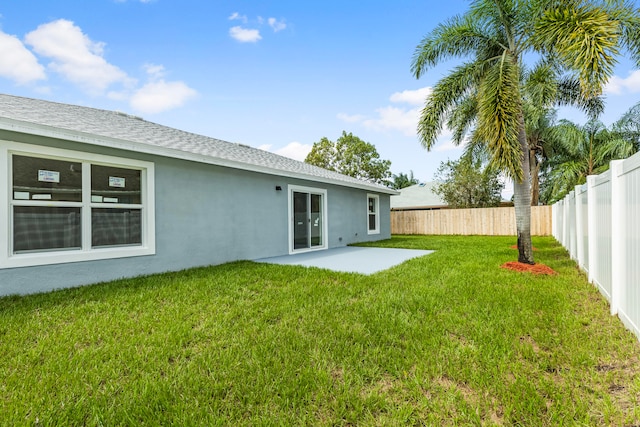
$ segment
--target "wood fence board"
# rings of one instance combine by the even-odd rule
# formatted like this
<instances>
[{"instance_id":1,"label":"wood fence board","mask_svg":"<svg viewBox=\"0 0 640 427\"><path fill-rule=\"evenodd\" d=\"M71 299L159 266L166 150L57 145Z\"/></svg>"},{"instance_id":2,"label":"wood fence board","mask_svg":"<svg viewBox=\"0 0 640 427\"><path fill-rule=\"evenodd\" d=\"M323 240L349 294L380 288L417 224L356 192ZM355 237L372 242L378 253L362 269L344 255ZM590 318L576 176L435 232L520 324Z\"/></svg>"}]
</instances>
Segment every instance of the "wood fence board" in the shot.
<instances>
[{"instance_id":1,"label":"wood fence board","mask_svg":"<svg viewBox=\"0 0 640 427\"><path fill-rule=\"evenodd\" d=\"M424 210L413 210L391 211L391 234L418 234L441 235L516 235L515 212L514 207L500 207L496 208L458 209ZM552 206L534 206L531 215L531 235L552 235Z\"/></svg>"}]
</instances>

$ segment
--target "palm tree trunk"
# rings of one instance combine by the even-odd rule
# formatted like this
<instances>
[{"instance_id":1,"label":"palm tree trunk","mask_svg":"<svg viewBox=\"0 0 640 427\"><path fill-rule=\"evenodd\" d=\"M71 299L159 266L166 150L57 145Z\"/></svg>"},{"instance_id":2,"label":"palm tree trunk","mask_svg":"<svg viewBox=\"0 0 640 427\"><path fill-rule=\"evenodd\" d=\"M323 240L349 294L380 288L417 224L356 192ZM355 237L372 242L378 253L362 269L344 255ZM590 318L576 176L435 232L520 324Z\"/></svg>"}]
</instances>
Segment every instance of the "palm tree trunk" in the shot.
<instances>
[{"instance_id":1,"label":"palm tree trunk","mask_svg":"<svg viewBox=\"0 0 640 427\"><path fill-rule=\"evenodd\" d=\"M539 203L539 176L540 166L537 160L536 156L536 152L535 148L533 149L529 149L529 159L531 174L531 206L537 206Z\"/></svg>"},{"instance_id":2,"label":"palm tree trunk","mask_svg":"<svg viewBox=\"0 0 640 427\"><path fill-rule=\"evenodd\" d=\"M535 264L533 256L531 237L531 202L530 183L531 175L529 157L529 149L526 137L523 114L521 112L520 119L518 139L521 147L522 161L522 169L523 177L522 181L514 180L514 201L516 220L517 241L518 251L518 261L524 263L531 264Z\"/></svg>"}]
</instances>

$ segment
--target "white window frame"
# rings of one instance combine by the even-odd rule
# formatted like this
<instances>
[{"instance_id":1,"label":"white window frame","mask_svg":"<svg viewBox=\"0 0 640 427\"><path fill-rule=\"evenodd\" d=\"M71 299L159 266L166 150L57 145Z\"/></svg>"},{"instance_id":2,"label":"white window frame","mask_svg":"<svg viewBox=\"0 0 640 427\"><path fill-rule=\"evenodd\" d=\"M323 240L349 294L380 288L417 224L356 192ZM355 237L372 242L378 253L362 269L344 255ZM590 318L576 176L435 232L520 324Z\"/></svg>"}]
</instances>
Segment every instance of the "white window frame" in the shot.
<instances>
[{"instance_id":1,"label":"white window frame","mask_svg":"<svg viewBox=\"0 0 640 427\"><path fill-rule=\"evenodd\" d=\"M374 234L380 234L380 208L379 195L373 194L367 194L366 207L366 220L367 234L371 235ZM369 211L369 199L374 199L374 207L375 211L373 215L375 215L375 229L373 230L370 229L369 226L370 215L372 215Z\"/></svg>"},{"instance_id":2,"label":"white window frame","mask_svg":"<svg viewBox=\"0 0 640 427\"><path fill-rule=\"evenodd\" d=\"M328 203L327 190L325 189L310 187L295 185L288 185L288 213L289 233L288 238L289 254L314 251L320 250L324 250L328 248ZM320 195L322 196L323 204L322 208L323 222L322 239L323 245L309 248L294 249L294 227L293 204L293 192L299 192Z\"/></svg>"},{"instance_id":3,"label":"white window frame","mask_svg":"<svg viewBox=\"0 0 640 427\"><path fill-rule=\"evenodd\" d=\"M5 170L5 177L0 181L7 184L0 184L0 235L8 236L6 241L0 241L0 269L118 258L151 255L155 254L155 214L154 163L123 158L0 140L0 170ZM82 249L49 250L40 252L13 253L13 206L76 206L81 208L82 240ZM12 155L44 158L83 163L82 202L60 202L21 200L13 200ZM141 245L99 247L93 248L91 244L91 208L107 208L140 209L142 226ZM91 164L141 170L141 203L134 205L111 203L91 203Z\"/></svg>"}]
</instances>

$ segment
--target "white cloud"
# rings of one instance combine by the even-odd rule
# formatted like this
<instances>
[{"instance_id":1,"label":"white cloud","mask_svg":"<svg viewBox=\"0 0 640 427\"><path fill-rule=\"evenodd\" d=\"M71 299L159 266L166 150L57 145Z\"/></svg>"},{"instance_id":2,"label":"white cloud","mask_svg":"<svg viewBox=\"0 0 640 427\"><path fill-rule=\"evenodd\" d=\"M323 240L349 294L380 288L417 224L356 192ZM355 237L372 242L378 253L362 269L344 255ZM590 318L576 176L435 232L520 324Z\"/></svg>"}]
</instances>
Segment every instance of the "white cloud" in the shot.
<instances>
[{"instance_id":1,"label":"white cloud","mask_svg":"<svg viewBox=\"0 0 640 427\"><path fill-rule=\"evenodd\" d=\"M131 107L138 112L146 114L153 114L160 113L175 108L183 106L186 102L196 96L197 92L182 81L165 81L164 77L166 73L165 67L162 65L147 63L142 66L148 76L147 83L143 86L132 93L129 91L112 91L107 94L108 98L117 101L128 101Z\"/></svg>"},{"instance_id":2,"label":"white cloud","mask_svg":"<svg viewBox=\"0 0 640 427\"><path fill-rule=\"evenodd\" d=\"M283 30L286 29L286 25L284 21L284 20L279 21L274 18L268 18L268 23L271 28L272 28L274 32L278 32Z\"/></svg>"},{"instance_id":3,"label":"white cloud","mask_svg":"<svg viewBox=\"0 0 640 427\"><path fill-rule=\"evenodd\" d=\"M244 23L247 23L247 18L245 15L241 15L237 12L233 12L229 17L228 20L239 20Z\"/></svg>"},{"instance_id":4,"label":"white cloud","mask_svg":"<svg viewBox=\"0 0 640 427\"><path fill-rule=\"evenodd\" d=\"M260 32L264 25L269 25L275 34L287 28L287 25L284 19L279 20L273 17L270 17L265 20L261 15L249 20L246 15L242 15L238 12L233 12L227 19L231 21L239 21L246 25L241 27L240 25L231 27L228 34L237 41L245 43L254 43L262 39ZM250 22L255 28L246 28L246 26Z\"/></svg>"},{"instance_id":5,"label":"white cloud","mask_svg":"<svg viewBox=\"0 0 640 427\"><path fill-rule=\"evenodd\" d=\"M364 120L362 123L367 127L378 131L391 130L398 130L408 136L414 136L416 132L420 108L416 108L408 110L392 106L389 106L376 109L378 116L377 118Z\"/></svg>"},{"instance_id":6,"label":"white cloud","mask_svg":"<svg viewBox=\"0 0 640 427\"><path fill-rule=\"evenodd\" d=\"M376 109L377 116L372 118L359 114L350 115L343 113L338 113L337 118L347 123L361 123L364 127L378 131L387 131L392 130L399 131L408 136L415 136L420 109L416 108L408 110L392 106L387 106Z\"/></svg>"},{"instance_id":7,"label":"white cloud","mask_svg":"<svg viewBox=\"0 0 640 427\"><path fill-rule=\"evenodd\" d=\"M140 112L150 114L158 113L182 106L190 99L196 96L197 92L185 84L184 82L178 81L167 82L163 80L149 82L134 93L130 100L130 104L133 109Z\"/></svg>"},{"instance_id":8,"label":"white cloud","mask_svg":"<svg viewBox=\"0 0 640 427\"><path fill-rule=\"evenodd\" d=\"M19 84L25 84L40 80L46 79L45 69L38 61L36 57L31 53L17 37L4 33L0 31L0 68L0 76L5 77Z\"/></svg>"},{"instance_id":9,"label":"white cloud","mask_svg":"<svg viewBox=\"0 0 640 427\"><path fill-rule=\"evenodd\" d=\"M102 93L111 85L115 83L130 85L134 82L122 70L106 61L103 56L105 43L94 42L78 27L71 21L61 19L40 26L35 30L27 34L25 38L26 43L31 46L37 54L51 59L49 67L70 81L80 86L90 93Z\"/></svg>"},{"instance_id":10,"label":"white cloud","mask_svg":"<svg viewBox=\"0 0 640 427\"><path fill-rule=\"evenodd\" d=\"M268 144L260 145L258 148L263 150L272 152L276 154L296 160L300 161L304 161L304 160L312 148L312 144L303 144L294 141L281 148L272 151L273 144Z\"/></svg>"},{"instance_id":11,"label":"white cloud","mask_svg":"<svg viewBox=\"0 0 640 427\"><path fill-rule=\"evenodd\" d=\"M405 90L401 92L397 92L393 94L389 98L391 102L398 103L408 103L412 105L424 105L426 99L432 92L432 87L425 87L420 89L414 90Z\"/></svg>"},{"instance_id":12,"label":"white cloud","mask_svg":"<svg viewBox=\"0 0 640 427\"><path fill-rule=\"evenodd\" d=\"M298 142L291 142L286 146L274 151L277 154L296 160L303 161L311 150L313 145L307 144L302 144Z\"/></svg>"},{"instance_id":13,"label":"white cloud","mask_svg":"<svg viewBox=\"0 0 640 427\"><path fill-rule=\"evenodd\" d=\"M128 102L133 109L145 113L157 113L181 106L190 99L198 94L183 81L165 81L165 66L149 63L142 66L148 77L145 86L137 87L136 81L115 65L110 64L103 58L105 43L94 42L77 26L71 21L62 19L41 25L25 36L25 43L33 48L36 54L50 59L49 68L89 93L99 95L105 95L110 99L122 102ZM46 79L45 69L38 61L36 56L17 38L0 31L0 77L6 77L20 84ZM40 93L50 93L52 88L44 86L34 88ZM116 88L111 89L114 84L120 84Z\"/></svg>"},{"instance_id":14,"label":"white cloud","mask_svg":"<svg viewBox=\"0 0 640 427\"><path fill-rule=\"evenodd\" d=\"M360 123L367 128L379 131L399 131L408 136L415 136L420 112L425 101L432 91L431 87L426 87L415 90L405 90L401 92L395 92L388 99L394 103L406 103L417 107L411 108L394 106L390 105L376 109L376 117L367 118L366 116L359 114L355 114L351 115L343 113L336 115L339 119L348 123Z\"/></svg>"},{"instance_id":15,"label":"white cloud","mask_svg":"<svg viewBox=\"0 0 640 427\"><path fill-rule=\"evenodd\" d=\"M622 78L617 76L613 76L609 81L605 87L605 93L609 94L618 95L626 94L631 93L636 93L640 92L640 70L636 70L630 73L626 78Z\"/></svg>"},{"instance_id":16,"label":"white cloud","mask_svg":"<svg viewBox=\"0 0 640 427\"><path fill-rule=\"evenodd\" d=\"M148 63L143 65L143 67L149 76L150 79L155 80L162 78L165 74L165 69L163 65L159 65Z\"/></svg>"},{"instance_id":17,"label":"white cloud","mask_svg":"<svg viewBox=\"0 0 640 427\"><path fill-rule=\"evenodd\" d=\"M408 136L416 136L419 117L425 101L432 91L431 87L426 87L415 90L405 90L401 92L395 92L388 99L394 103L405 103L416 106L412 108L391 105L375 109L376 117L369 117L359 114L350 115L345 113L338 113L337 118L348 123L359 123L368 128L378 131L399 131Z\"/></svg>"},{"instance_id":18,"label":"white cloud","mask_svg":"<svg viewBox=\"0 0 640 427\"><path fill-rule=\"evenodd\" d=\"M150 114L158 113L182 106L190 99L196 96L197 92L181 81L170 81L168 82L164 80L165 70L164 66L155 64L145 64L144 68L149 77L148 83L134 93L130 99L130 104L133 109L140 112ZM112 91L109 95L112 99L117 99L124 95Z\"/></svg>"},{"instance_id":19,"label":"white cloud","mask_svg":"<svg viewBox=\"0 0 640 427\"><path fill-rule=\"evenodd\" d=\"M256 42L262 39L261 34L260 36L259 30L255 29L248 29L238 26L233 26L229 31L229 35L236 40L243 43L252 42Z\"/></svg>"}]
</instances>

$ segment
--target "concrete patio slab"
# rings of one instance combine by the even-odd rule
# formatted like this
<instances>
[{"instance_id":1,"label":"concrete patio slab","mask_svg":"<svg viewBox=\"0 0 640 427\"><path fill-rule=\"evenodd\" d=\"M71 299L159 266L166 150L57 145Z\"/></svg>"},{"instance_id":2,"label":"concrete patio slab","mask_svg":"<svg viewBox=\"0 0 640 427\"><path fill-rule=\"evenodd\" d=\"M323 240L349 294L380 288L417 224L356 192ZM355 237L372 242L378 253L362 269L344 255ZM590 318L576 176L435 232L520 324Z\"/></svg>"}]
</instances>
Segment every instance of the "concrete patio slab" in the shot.
<instances>
[{"instance_id":1,"label":"concrete patio slab","mask_svg":"<svg viewBox=\"0 0 640 427\"><path fill-rule=\"evenodd\" d=\"M335 271L365 274L372 274L392 267L413 258L424 256L435 252L430 250L423 250L388 248L356 247L350 246L318 251L314 251L282 256L254 260L255 262L323 268Z\"/></svg>"}]
</instances>

